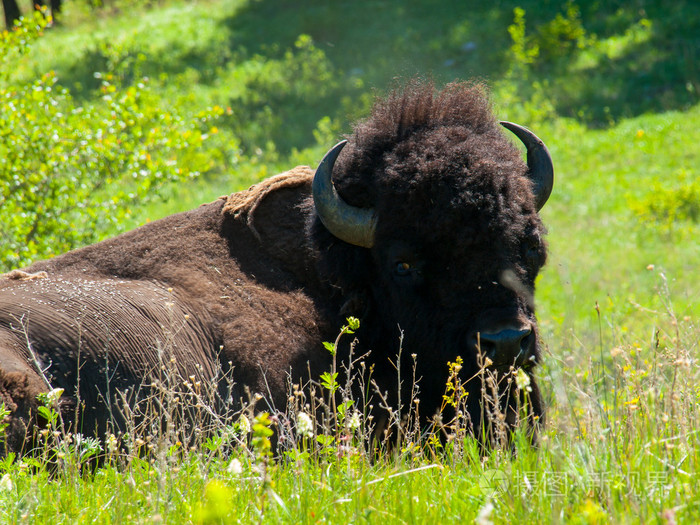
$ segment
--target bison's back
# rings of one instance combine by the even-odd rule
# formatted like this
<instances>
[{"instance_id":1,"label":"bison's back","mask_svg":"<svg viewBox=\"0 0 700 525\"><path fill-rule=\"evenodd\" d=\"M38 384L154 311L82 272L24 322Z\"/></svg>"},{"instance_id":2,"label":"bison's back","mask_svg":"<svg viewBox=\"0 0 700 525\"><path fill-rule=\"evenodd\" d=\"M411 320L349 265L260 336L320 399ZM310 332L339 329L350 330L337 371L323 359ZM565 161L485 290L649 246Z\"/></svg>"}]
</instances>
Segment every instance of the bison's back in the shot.
<instances>
[{"instance_id":1,"label":"bison's back","mask_svg":"<svg viewBox=\"0 0 700 525\"><path fill-rule=\"evenodd\" d=\"M55 361L54 366L79 357L86 364L92 362L119 364L124 373L131 372L140 375L157 362L159 352L177 357L185 354L203 365L207 373L211 372L211 350L213 338L207 313L180 299L178 291L162 283L121 279L64 277L60 274L0 287L0 327L13 334L19 342L18 351L27 352L27 340L39 358ZM64 374L72 374L72 370L64 370Z\"/></svg>"},{"instance_id":2,"label":"bison's back","mask_svg":"<svg viewBox=\"0 0 700 525\"><path fill-rule=\"evenodd\" d=\"M176 292L161 283L112 279L77 278L54 275L0 287L0 357L8 404L18 404L18 397L24 396L33 405L37 393L52 388L63 388L65 392L62 408L68 418L73 416L74 408L80 403L81 414L79 427L85 425L89 431L106 428L108 414L120 394L128 390L145 392L155 380L163 378L167 373L173 385L181 385L184 379L194 375L198 381L212 381L216 377L218 360L210 321L206 312L195 310L179 299Z\"/></svg>"}]
</instances>

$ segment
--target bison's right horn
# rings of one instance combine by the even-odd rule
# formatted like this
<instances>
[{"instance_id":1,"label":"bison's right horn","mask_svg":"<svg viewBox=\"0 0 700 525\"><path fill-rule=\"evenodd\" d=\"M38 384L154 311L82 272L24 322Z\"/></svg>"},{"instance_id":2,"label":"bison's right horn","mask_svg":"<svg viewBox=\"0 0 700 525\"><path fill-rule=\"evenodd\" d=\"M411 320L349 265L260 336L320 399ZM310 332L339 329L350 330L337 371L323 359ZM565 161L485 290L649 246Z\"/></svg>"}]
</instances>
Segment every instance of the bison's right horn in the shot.
<instances>
[{"instance_id":1,"label":"bison's right horn","mask_svg":"<svg viewBox=\"0 0 700 525\"><path fill-rule=\"evenodd\" d=\"M554 173L552 159L545 144L530 130L520 125L505 121L501 121L500 124L512 132L523 142L527 149L527 156L528 174L534 185L534 190L536 201L536 206L538 211L542 208L547 201L552 191L554 180Z\"/></svg>"},{"instance_id":2,"label":"bison's right horn","mask_svg":"<svg viewBox=\"0 0 700 525\"><path fill-rule=\"evenodd\" d=\"M316 170L312 185L312 192L316 211L323 225L336 237L350 244L370 249L374 244L374 239L377 219L373 209L355 207L348 204L338 195L331 178L334 164L341 151L348 141L342 141L329 150L326 154Z\"/></svg>"}]
</instances>

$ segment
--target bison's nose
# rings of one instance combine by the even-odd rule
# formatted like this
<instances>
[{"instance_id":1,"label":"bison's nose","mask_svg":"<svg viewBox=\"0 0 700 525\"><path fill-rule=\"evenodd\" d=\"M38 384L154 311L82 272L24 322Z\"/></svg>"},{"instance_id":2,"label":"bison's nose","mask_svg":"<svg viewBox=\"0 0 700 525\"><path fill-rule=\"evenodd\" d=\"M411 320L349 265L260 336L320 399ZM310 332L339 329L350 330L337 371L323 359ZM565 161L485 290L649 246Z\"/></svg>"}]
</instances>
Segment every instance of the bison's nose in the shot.
<instances>
[{"instance_id":1,"label":"bison's nose","mask_svg":"<svg viewBox=\"0 0 700 525\"><path fill-rule=\"evenodd\" d=\"M535 336L531 328L524 329L505 329L495 333L480 333L478 341L482 355L489 358L493 363L493 367L498 368L507 368L511 366L522 366L532 354L535 341Z\"/></svg>"}]
</instances>

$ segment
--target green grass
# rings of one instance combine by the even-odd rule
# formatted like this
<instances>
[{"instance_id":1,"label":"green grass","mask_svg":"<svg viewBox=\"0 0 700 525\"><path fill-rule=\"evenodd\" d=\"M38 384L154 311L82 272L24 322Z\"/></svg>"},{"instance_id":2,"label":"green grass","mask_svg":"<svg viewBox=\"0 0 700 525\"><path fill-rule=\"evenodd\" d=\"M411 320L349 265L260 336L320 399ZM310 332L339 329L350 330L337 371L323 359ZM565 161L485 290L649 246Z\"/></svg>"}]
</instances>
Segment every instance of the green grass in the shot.
<instances>
[{"instance_id":1,"label":"green grass","mask_svg":"<svg viewBox=\"0 0 700 525\"><path fill-rule=\"evenodd\" d=\"M586 311L592 317L595 300L606 310L609 303L622 308L628 318L640 317L630 307L632 302L643 303L646 308L659 309L661 300L653 293L659 283L659 271L665 272L673 299L681 315L699 316L700 288L695 277L700 253L700 246L697 242L698 223L686 218L670 222L649 211L649 204L658 202L661 187L673 194L691 183L697 185L696 155L693 145L699 139L700 107L684 113L666 113L635 118L603 131L588 131L568 121L560 121L551 128L552 138L546 137L558 166L555 196L543 211L543 217L549 228L551 255L548 266L540 282L539 298L542 319L563 324L578 332L586 328L575 321ZM669 205L679 207L684 203L671 200ZM648 265L654 265L656 271L647 270Z\"/></svg>"},{"instance_id":2,"label":"green grass","mask_svg":"<svg viewBox=\"0 0 700 525\"><path fill-rule=\"evenodd\" d=\"M396 75L431 74L438 83L477 76L490 82L497 116L531 126L549 146L556 168L555 189L542 214L549 230L550 258L537 286L538 316L547 351L539 375L548 405L547 423L537 449L517 440L514 454L496 450L482 459L471 440L455 440L446 451L406 446L371 461L358 446L307 449L302 438L284 459L269 463L249 439L243 447L201 447L183 452L169 436L159 436L151 456L115 455L99 469L66 461L55 470L20 459L0 465L0 522L304 522L416 523L463 520L502 523L543 521L577 523L700 522L698 471L700 467L700 272L700 152L700 42L697 31L700 13L697 3L651 1L595 3L537 2L383 2L363 0L339 7L321 0L305 3L211 0L189 3L172 2L146 10L123 1L124 9L96 15L79 2L67 4L64 25L49 31L12 75L17 82L28 82L51 69L80 105L100 105L96 71L112 73L122 89L148 76L163 105L186 117L216 104L231 110L216 123L219 133L209 143L213 168L195 181L165 188L169 199L133 211L134 216L103 236L212 200L297 164L315 164L353 120L367 112L373 90L385 92ZM513 8L524 7L524 33L513 41L507 28L517 34ZM504 481L493 486L486 482L494 470Z\"/></svg>"}]
</instances>

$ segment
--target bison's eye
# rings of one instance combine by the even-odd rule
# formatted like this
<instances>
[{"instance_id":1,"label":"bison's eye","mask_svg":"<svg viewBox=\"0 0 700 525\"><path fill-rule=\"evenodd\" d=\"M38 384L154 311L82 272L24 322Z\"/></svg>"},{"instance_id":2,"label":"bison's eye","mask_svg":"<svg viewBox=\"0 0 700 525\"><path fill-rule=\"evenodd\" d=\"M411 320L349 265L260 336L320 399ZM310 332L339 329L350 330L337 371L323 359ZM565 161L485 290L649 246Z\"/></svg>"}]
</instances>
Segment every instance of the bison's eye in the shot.
<instances>
[{"instance_id":1,"label":"bison's eye","mask_svg":"<svg viewBox=\"0 0 700 525\"><path fill-rule=\"evenodd\" d=\"M395 267L395 271L396 275L401 276L405 276L410 274L413 269L412 265L410 263L404 262L398 262Z\"/></svg>"},{"instance_id":2,"label":"bison's eye","mask_svg":"<svg viewBox=\"0 0 700 525\"><path fill-rule=\"evenodd\" d=\"M387 276L393 279L396 285L403 287L419 285L422 281L425 262L418 251L400 241L388 247L384 255L385 265L384 270Z\"/></svg>"},{"instance_id":3,"label":"bison's eye","mask_svg":"<svg viewBox=\"0 0 700 525\"><path fill-rule=\"evenodd\" d=\"M416 285L422 282L423 274L422 269L424 265L422 261L411 262L411 263L404 261L399 261L393 265L393 272L396 282L402 285Z\"/></svg>"}]
</instances>

